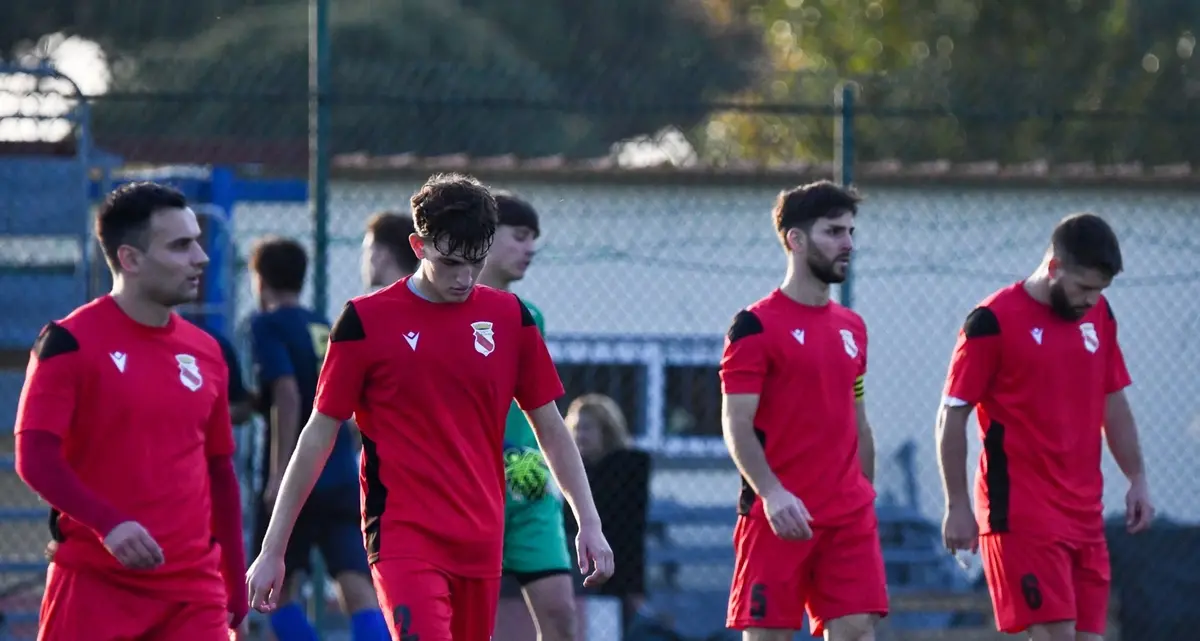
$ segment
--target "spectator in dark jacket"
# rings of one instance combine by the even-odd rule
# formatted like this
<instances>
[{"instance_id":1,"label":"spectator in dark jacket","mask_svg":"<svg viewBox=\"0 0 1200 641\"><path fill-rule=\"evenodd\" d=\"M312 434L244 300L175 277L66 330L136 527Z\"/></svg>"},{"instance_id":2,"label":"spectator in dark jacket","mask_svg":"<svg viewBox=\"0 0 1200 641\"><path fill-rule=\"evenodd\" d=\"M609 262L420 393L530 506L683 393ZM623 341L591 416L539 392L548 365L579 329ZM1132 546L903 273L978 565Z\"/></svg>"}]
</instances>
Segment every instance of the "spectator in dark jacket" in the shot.
<instances>
[{"instance_id":1,"label":"spectator in dark jacket","mask_svg":"<svg viewBox=\"0 0 1200 641\"><path fill-rule=\"evenodd\" d=\"M568 408L565 421L574 436L584 462L595 502L608 540L613 550L616 569L612 579L590 593L619 597L622 601L624 618L627 623L640 608L645 596L645 545L651 460L647 453L633 448L625 416L613 398L600 394L586 394L575 399ZM568 508L565 512L566 527L571 542L579 528Z\"/></svg>"}]
</instances>

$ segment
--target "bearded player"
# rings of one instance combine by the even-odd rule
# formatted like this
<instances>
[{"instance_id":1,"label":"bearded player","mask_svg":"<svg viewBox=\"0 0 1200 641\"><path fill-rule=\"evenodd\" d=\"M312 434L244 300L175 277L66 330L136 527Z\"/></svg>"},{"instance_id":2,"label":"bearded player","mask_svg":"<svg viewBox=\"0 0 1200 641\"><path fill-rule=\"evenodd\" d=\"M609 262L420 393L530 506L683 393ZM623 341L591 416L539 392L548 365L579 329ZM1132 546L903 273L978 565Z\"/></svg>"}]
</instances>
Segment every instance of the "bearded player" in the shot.
<instances>
[{"instance_id":1,"label":"bearded player","mask_svg":"<svg viewBox=\"0 0 1200 641\"><path fill-rule=\"evenodd\" d=\"M874 503L874 446L864 404L864 378L867 368L867 332L861 316L830 300L830 285L845 281L854 244L853 237L859 197L827 180L781 192L773 210L774 223L787 255L787 271L781 287L736 315L729 329L721 365L724 438L744 480L734 538L736 560L727 621L728 627L742 631L745 641L790 641L808 613L813 635L836 641L872 641L876 621L888 611L886 583Z\"/></svg>"},{"instance_id":2,"label":"bearded player","mask_svg":"<svg viewBox=\"0 0 1200 641\"><path fill-rule=\"evenodd\" d=\"M503 570L520 586L541 641L569 641L575 638L576 627L574 595L561 502L551 488L535 435L519 406L513 402L508 413L505 435L505 459L508 490L506 503ZM498 208L498 224L495 239L480 277L480 284L508 292L513 282L523 278L534 257L540 228L538 212L527 201L509 192L493 192ZM524 300L540 332L544 333L543 315L536 307Z\"/></svg>"},{"instance_id":3,"label":"bearded player","mask_svg":"<svg viewBox=\"0 0 1200 641\"><path fill-rule=\"evenodd\" d=\"M294 521L320 473L339 424L354 414L363 437L362 492L364 535L375 583L394 641L488 641L494 625L502 563L505 479L502 459L505 422L513 398L526 411L556 480L583 525L576 541L579 567L590 572L585 584L599 584L612 574L612 552L602 533L580 456L554 402L564 390L531 313L515 295L475 285L493 241L497 225L496 202L487 189L470 177L454 174L433 176L411 199L415 231L409 245L422 261L415 275L349 302L333 326L314 409L286 471L262 551L247 574L253 607L269 611L277 601L285 572L283 555Z\"/></svg>"},{"instance_id":4,"label":"bearded player","mask_svg":"<svg viewBox=\"0 0 1200 641\"><path fill-rule=\"evenodd\" d=\"M114 276L112 292L45 326L34 344L16 420L16 471L25 483L51 505L50 527L54 548L39 620L39 641L115 641L122 638L152 641L226 641L246 614L240 492L232 458L234 451L225 360L216 340L172 311L175 306L196 300L207 257L199 242L201 231L195 214L178 191L153 183L129 183L113 191L98 210L95 233Z\"/></svg>"},{"instance_id":5,"label":"bearded player","mask_svg":"<svg viewBox=\"0 0 1200 641\"><path fill-rule=\"evenodd\" d=\"M1099 216L1085 213L1067 216L1054 228L1045 258L1033 275L991 294L967 316L953 353L937 425L939 458L946 499L943 533L948 550L980 550L999 630L1011 634L1026 631L1034 641L1099 641L1106 630L1111 577L1103 520L1102 437L1131 485L1126 495L1127 527L1131 533L1148 528L1154 516L1134 417L1123 389L1132 384L1119 343L1115 313L1103 294L1124 267L1118 241L1111 227ZM973 408L977 413L983 450L976 479L974 514L967 483L967 420Z\"/></svg>"}]
</instances>

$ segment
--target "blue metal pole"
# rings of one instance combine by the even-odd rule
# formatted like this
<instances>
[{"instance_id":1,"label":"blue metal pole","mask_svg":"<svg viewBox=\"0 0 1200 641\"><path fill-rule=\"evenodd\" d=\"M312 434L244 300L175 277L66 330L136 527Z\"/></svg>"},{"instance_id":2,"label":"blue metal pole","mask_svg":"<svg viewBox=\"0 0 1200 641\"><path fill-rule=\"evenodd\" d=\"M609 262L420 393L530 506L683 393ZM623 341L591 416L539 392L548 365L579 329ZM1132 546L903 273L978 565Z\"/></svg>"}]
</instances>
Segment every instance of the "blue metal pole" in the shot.
<instances>
[{"instance_id":1,"label":"blue metal pole","mask_svg":"<svg viewBox=\"0 0 1200 641\"><path fill-rule=\"evenodd\" d=\"M203 316L203 321L209 329L227 338L232 336L233 304L231 256L228 255L232 239L232 220L236 196L234 171L226 167L213 167L210 174L210 202L220 219L214 224L210 223L206 251L210 258L204 304L206 312Z\"/></svg>"},{"instance_id":2,"label":"blue metal pole","mask_svg":"<svg viewBox=\"0 0 1200 641\"><path fill-rule=\"evenodd\" d=\"M845 186L852 186L854 177L854 116L855 102L854 85L849 82L842 82L835 92L835 102L838 108L835 123L835 153L836 181ZM851 268L839 289L841 304L847 307L853 307L854 275Z\"/></svg>"}]
</instances>

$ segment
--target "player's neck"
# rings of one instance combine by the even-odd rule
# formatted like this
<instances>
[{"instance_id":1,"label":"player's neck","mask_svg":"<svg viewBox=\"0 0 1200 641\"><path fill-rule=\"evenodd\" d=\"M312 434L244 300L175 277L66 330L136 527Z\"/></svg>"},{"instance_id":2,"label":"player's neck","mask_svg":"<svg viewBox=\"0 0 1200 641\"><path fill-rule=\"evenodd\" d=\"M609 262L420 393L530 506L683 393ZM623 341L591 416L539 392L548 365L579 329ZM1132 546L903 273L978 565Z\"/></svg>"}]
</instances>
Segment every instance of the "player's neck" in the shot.
<instances>
[{"instance_id":1,"label":"player's neck","mask_svg":"<svg viewBox=\"0 0 1200 641\"><path fill-rule=\"evenodd\" d=\"M1045 305L1051 305L1050 281L1048 267L1043 265L1022 283L1025 290L1033 299Z\"/></svg>"},{"instance_id":2,"label":"player's neck","mask_svg":"<svg viewBox=\"0 0 1200 641\"><path fill-rule=\"evenodd\" d=\"M803 305L816 307L824 306L830 302L830 285L818 279L807 269L798 270L790 266L783 282L780 287L780 291L786 296Z\"/></svg>"},{"instance_id":3,"label":"player's neck","mask_svg":"<svg viewBox=\"0 0 1200 641\"><path fill-rule=\"evenodd\" d=\"M163 327L168 324L172 310L171 308L148 300L136 294L136 290L127 285L118 277L111 292L111 296L121 310L130 318L140 324L152 327Z\"/></svg>"},{"instance_id":4,"label":"player's neck","mask_svg":"<svg viewBox=\"0 0 1200 641\"><path fill-rule=\"evenodd\" d=\"M498 274L485 269L481 272L478 283L488 287L504 291L509 291L511 286L511 281L506 280Z\"/></svg>"},{"instance_id":5,"label":"player's neck","mask_svg":"<svg viewBox=\"0 0 1200 641\"><path fill-rule=\"evenodd\" d=\"M299 295L290 293L286 294L275 293L264 305L265 311L274 311L282 308L299 307L300 303Z\"/></svg>"},{"instance_id":6,"label":"player's neck","mask_svg":"<svg viewBox=\"0 0 1200 641\"><path fill-rule=\"evenodd\" d=\"M415 289L418 296L430 302L441 304L449 302L440 295L428 280L422 269L418 269L412 276L409 282L410 286Z\"/></svg>"}]
</instances>

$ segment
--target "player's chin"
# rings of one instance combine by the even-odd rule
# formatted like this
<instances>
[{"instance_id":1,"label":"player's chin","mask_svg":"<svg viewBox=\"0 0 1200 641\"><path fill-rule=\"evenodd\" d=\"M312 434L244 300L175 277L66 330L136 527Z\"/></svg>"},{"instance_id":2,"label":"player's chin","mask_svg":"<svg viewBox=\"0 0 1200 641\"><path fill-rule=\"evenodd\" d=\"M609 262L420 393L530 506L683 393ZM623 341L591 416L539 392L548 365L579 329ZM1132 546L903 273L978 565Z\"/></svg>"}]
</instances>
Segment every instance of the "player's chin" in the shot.
<instances>
[{"instance_id":1,"label":"player's chin","mask_svg":"<svg viewBox=\"0 0 1200 641\"><path fill-rule=\"evenodd\" d=\"M445 291L444 298L450 302L465 302L470 295L472 288L465 288L463 289L453 288Z\"/></svg>"}]
</instances>

